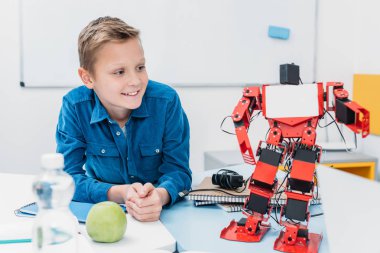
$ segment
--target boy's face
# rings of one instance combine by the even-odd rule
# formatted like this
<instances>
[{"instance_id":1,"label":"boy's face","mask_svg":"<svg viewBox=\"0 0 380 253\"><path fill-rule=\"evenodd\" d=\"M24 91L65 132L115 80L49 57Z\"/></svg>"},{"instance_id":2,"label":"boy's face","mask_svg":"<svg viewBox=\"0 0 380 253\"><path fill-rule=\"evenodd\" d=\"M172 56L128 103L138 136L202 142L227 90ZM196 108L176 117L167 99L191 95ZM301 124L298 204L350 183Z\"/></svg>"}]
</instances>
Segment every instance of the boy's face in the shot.
<instances>
[{"instance_id":1,"label":"boy's face","mask_svg":"<svg viewBox=\"0 0 380 253\"><path fill-rule=\"evenodd\" d=\"M93 68L94 70L92 75L87 72L89 79L87 83L80 69L79 73L88 88L93 89L96 93L103 105L107 110L111 117L123 118L124 113L127 118L132 110L138 108L141 104L142 98L145 92L148 81L148 76L145 67L144 51L138 38L134 38L123 42L108 42L96 52L96 61Z\"/></svg>"}]
</instances>

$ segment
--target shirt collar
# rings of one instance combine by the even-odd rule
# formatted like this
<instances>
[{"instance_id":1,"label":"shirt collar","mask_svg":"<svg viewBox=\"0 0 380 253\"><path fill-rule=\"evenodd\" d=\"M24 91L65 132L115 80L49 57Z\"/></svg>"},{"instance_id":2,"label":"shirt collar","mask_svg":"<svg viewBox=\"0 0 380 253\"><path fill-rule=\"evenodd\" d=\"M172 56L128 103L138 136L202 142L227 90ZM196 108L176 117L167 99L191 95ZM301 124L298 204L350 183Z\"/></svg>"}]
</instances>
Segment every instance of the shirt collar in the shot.
<instances>
[{"instance_id":1,"label":"shirt collar","mask_svg":"<svg viewBox=\"0 0 380 253\"><path fill-rule=\"evenodd\" d=\"M113 121L109 116L109 114L101 103L98 97L94 91L95 105L92 114L90 124L98 123L99 122L105 119L108 119L109 121ZM143 97L141 105L137 108L133 110L132 109L131 117L143 118L148 117L150 116L147 109L145 97Z\"/></svg>"},{"instance_id":2,"label":"shirt collar","mask_svg":"<svg viewBox=\"0 0 380 253\"><path fill-rule=\"evenodd\" d=\"M98 97L94 91L93 94L94 92L95 103L91 118L90 124L93 124L101 121L105 119L111 120L108 114L108 113L104 107L101 103Z\"/></svg>"},{"instance_id":3,"label":"shirt collar","mask_svg":"<svg viewBox=\"0 0 380 253\"><path fill-rule=\"evenodd\" d=\"M148 112L148 111L146 103L145 94L144 94L141 105L137 108L133 110L132 109L131 117L143 118L148 117L150 116Z\"/></svg>"}]
</instances>

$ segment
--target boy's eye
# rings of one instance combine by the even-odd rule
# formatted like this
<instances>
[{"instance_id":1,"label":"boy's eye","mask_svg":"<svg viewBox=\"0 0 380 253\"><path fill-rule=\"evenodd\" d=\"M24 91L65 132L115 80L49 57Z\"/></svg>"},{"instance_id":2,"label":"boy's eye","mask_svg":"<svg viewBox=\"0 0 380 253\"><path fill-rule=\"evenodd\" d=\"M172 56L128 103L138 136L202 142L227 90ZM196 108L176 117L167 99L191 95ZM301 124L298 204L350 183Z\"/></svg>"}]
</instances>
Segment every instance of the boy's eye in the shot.
<instances>
[{"instance_id":1,"label":"boy's eye","mask_svg":"<svg viewBox=\"0 0 380 253\"><path fill-rule=\"evenodd\" d=\"M137 70L138 68L138 71L143 71L145 69L145 65L140 65L142 66L138 66Z\"/></svg>"},{"instance_id":2,"label":"boy's eye","mask_svg":"<svg viewBox=\"0 0 380 253\"><path fill-rule=\"evenodd\" d=\"M113 73L116 75L120 75L124 74L124 70L118 70Z\"/></svg>"}]
</instances>

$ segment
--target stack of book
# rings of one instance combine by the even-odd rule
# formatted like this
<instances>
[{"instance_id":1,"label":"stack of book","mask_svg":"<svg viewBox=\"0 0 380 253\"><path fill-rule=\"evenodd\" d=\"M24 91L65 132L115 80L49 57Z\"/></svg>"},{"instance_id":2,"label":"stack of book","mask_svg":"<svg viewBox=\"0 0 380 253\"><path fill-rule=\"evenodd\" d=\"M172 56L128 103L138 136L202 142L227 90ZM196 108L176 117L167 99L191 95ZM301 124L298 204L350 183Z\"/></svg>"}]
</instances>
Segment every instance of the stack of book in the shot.
<instances>
[{"instance_id":1,"label":"stack of book","mask_svg":"<svg viewBox=\"0 0 380 253\"><path fill-rule=\"evenodd\" d=\"M246 199L249 195L250 192L247 186L243 191L243 188L239 188L235 190L226 190L218 186L212 184L211 177L205 177L196 189L196 191L191 192L187 195L187 199L193 200L195 206L216 205L224 210L228 212L237 212L241 210ZM282 187L276 191L271 200L271 205L276 206L280 206L286 204L286 196L284 192L284 183ZM320 195L316 189L314 192L314 197L311 202L311 204L320 204L321 200Z\"/></svg>"}]
</instances>

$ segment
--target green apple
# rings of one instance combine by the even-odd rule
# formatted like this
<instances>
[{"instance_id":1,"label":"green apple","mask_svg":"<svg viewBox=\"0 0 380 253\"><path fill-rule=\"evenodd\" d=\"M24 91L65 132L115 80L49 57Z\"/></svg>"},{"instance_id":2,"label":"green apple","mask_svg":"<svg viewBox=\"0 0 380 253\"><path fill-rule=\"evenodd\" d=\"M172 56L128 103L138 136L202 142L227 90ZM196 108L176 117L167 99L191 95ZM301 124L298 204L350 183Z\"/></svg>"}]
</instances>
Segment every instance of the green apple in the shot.
<instances>
[{"instance_id":1,"label":"green apple","mask_svg":"<svg viewBox=\"0 0 380 253\"><path fill-rule=\"evenodd\" d=\"M88 214L86 221L86 229L88 234L94 241L98 242L102 242L109 243L119 241L124 236L126 229L127 221L126 216L124 212L120 206L116 203L111 201L105 201L96 204L91 208Z\"/></svg>"}]
</instances>

